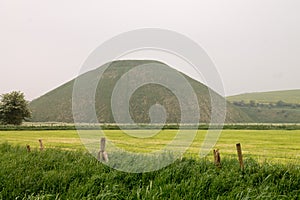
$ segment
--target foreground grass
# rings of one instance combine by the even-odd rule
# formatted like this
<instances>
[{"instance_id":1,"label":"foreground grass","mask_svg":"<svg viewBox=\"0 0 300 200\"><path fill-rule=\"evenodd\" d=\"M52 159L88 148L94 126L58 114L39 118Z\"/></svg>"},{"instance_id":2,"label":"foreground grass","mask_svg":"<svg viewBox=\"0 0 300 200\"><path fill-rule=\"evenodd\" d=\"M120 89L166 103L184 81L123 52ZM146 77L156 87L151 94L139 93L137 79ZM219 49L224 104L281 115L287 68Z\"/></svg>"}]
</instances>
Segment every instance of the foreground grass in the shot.
<instances>
[{"instance_id":1,"label":"foreground grass","mask_svg":"<svg viewBox=\"0 0 300 200\"><path fill-rule=\"evenodd\" d=\"M155 172L135 174L126 173L114 170L100 163L90 155L83 152L73 151L65 151L53 149L48 149L42 152L34 151L27 153L23 147L14 147L6 143L0 145L0 164L1 168L0 175L0 199L218 199L300 199L300 165L261 164L251 159L246 159L245 164L246 168L242 173L239 169L238 162L233 159L227 159L223 160L221 169L216 168L211 162L204 160L183 159L182 161L178 161L165 168Z\"/></svg>"}]
</instances>

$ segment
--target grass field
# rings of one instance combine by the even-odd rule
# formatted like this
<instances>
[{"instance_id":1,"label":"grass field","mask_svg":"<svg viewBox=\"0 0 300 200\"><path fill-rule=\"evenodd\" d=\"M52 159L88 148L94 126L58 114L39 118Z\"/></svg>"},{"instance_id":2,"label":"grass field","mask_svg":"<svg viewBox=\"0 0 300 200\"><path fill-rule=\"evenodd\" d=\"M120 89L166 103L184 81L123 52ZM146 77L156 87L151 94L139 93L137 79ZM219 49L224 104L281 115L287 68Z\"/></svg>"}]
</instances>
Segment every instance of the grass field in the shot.
<instances>
[{"instance_id":1,"label":"grass field","mask_svg":"<svg viewBox=\"0 0 300 200\"><path fill-rule=\"evenodd\" d=\"M81 151L63 151L56 149L47 149L42 152L35 150L30 153L25 152L23 147L15 147L8 144L0 144L0 164L1 168L0 173L0 199L42 199L46 200L67 199L184 199L286 199L288 200L300 198L300 173L299 165L291 165L260 163L250 158L245 158L245 171L240 171L237 159L222 159L222 167L221 170L205 159L197 160L189 158L183 158L160 170L147 173L127 173L115 170L100 163L89 154Z\"/></svg>"},{"instance_id":2,"label":"grass field","mask_svg":"<svg viewBox=\"0 0 300 200\"><path fill-rule=\"evenodd\" d=\"M212 161L212 155L205 159L199 159L197 155L206 132L205 130L198 131L194 141L182 160L177 160L172 164L157 171L145 173L126 173L111 168L97 161L91 154L87 153L76 131L66 130L62 131L0 131L0 138L0 199L88 199L300 199L300 170L299 166L300 142L300 130L223 130L222 134L214 148L219 148L221 153L221 168L216 167ZM105 130L106 137L120 147L133 152L146 152L162 148L176 134L176 130L163 130L152 138L142 139L130 137L117 130ZM235 145L239 141L242 145L244 155L245 169L241 172L235 153ZM38 149L38 141L42 137L46 149L41 153ZM32 149L30 153L26 152L25 144L31 145ZM145 130L140 134L146 134Z\"/></svg>"},{"instance_id":3,"label":"grass field","mask_svg":"<svg viewBox=\"0 0 300 200\"><path fill-rule=\"evenodd\" d=\"M214 148L220 148L221 156L230 157L234 157L236 154L235 143L241 143L245 159L246 158L253 158L261 162L267 161L271 162L292 163L300 163L300 130L223 130L219 139ZM42 139L46 148L58 148L66 150L85 150L76 131L68 130L58 131L54 131L0 131L0 141L14 145L18 145L25 148L26 144L28 144L33 148L39 148L38 139ZM160 132L152 138L135 138L127 135L118 130L106 130L105 133L107 138L112 141L119 147L131 152L149 152L160 149L170 142L177 132L176 130L164 130ZM205 130L199 130L193 142L185 154L188 157L197 157L206 132ZM190 130L186 130L187 134ZM211 160L211 155L208 156Z\"/></svg>"}]
</instances>

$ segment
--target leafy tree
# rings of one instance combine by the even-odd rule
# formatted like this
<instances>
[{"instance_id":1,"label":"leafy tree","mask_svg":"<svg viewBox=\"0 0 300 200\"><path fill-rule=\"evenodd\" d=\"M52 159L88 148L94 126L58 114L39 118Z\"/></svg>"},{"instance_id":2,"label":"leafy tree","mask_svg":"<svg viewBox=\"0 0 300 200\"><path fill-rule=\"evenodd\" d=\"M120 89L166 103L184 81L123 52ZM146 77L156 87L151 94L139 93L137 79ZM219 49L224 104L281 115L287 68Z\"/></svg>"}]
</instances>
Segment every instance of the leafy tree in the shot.
<instances>
[{"instance_id":1,"label":"leafy tree","mask_svg":"<svg viewBox=\"0 0 300 200\"><path fill-rule=\"evenodd\" d=\"M31 113L28 107L28 102L26 101L23 93L15 91L12 91L14 92L4 94L0 96L0 122L4 124L9 124L18 125L22 124L22 121L26 119L31 117Z\"/></svg>"},{"instance_id":2,"label":"leafy tree","mask_svg":"<svg viewBox=\"0 0 300 200\"><path fill-rule=\"evenodd\" d=\"M280 102L279 100L276 104L277 107L282 107L286 106L286 103L285 102L280 100Z\"/></svg>"},{"instance_id":3,"label":"leafy tree","mask_svg":"<svg viewBox=\"0 0 300 200\"><path fill-rule=\"evenodd\" d=\"M250 104L251 107L256 107L257 105L256 101L254 100L250 100L249 104Z\"/></svg>"}]
</instances>

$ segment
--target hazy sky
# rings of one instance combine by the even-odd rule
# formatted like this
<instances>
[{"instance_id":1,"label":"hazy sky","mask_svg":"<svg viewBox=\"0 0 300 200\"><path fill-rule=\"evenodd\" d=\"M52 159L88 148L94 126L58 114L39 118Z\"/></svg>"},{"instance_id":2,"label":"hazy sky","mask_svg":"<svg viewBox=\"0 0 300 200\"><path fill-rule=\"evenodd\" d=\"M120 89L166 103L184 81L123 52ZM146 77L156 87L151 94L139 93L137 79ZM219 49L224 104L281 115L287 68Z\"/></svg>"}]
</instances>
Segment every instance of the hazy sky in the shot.
<instances>
[{"instance_id":1,"label":"hazy sky","mask_svg":"<svg viewBox=\"0 0 300 200\"><path fill-rule=\"evenodd\" d=\"M0 93L16 90L23 91L28 99L33 99L53 89L76 76L82 64L90 53L103 42L112 37L123 32L139 28L151 27L169 29L184 34L202 46L214 61L223 80L226 94L229 95L247 92L289 89L300 89L299 77L300 71L300 0L251 0L246 1L236 0L216 1L212 0L202 1L196 0L192 1L158 0L146 1L142 0L126 1L96 1L56 0L49 1L31 0L22 1L10 0L0 0L0 65L1 69L0 80Z\"/></svg>"}]
</instances>

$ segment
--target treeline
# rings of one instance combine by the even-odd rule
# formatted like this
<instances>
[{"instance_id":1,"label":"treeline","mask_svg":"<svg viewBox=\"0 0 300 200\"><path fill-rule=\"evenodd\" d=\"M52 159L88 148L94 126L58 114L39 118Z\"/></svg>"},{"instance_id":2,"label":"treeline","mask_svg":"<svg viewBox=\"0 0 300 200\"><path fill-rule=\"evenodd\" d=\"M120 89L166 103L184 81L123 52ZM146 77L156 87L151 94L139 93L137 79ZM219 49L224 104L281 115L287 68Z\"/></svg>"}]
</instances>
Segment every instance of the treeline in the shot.
<instances>
[{"instance_id":1,"label":"treeline","mask_svg":"<svg viewBox=\"0 0 300 200\"><path fill-rule=\"evenodd\" d=\"M203 130L213 129L246 130L300 130L300 124L271 124L267 123L265 124L257 123L259 124L253 123L248 124L244 124L224 124L224 126L216 125L202 124L198 125L193 125L185 124L187 125L173 124L167 124L162 127L158 125L133 125L127 124L129 125L122 126L122 129L131 130L141 130L141 129L145 130L149 129L176 130L180 129L185 130L196 130L194 129ZM120 130L120 127L116 124L98 124L92 125L61 125L56 126L48 125L33 125L29 126L23 125L19 126L11 125L0 125L0 131L15 131L30 130L34 131L53 130L112 130Z\"/></svg>"},{"instance_id":2,"label":"treeline","mask_svg":"<svg viewBox=\"0 0 300 200\"><path fill-rule=\"evenodd\" d=\"M236 106L243 107L258 107L273 108L290 108L295 109L300 108L300 104L292 103L288 103L281 100L275 103L264 103L256 102L255 100L251 100L248 102L246 102L243 100L239 101L235 101L232 103Z\"/></svg>"}]
</instances>

